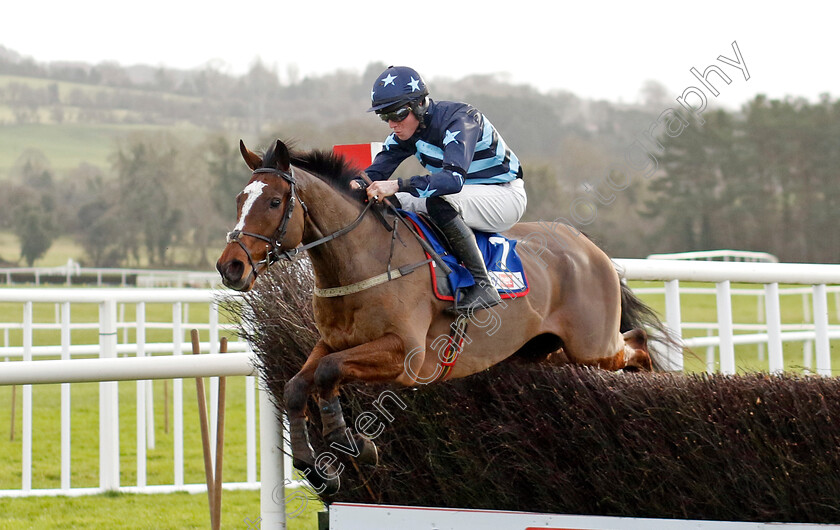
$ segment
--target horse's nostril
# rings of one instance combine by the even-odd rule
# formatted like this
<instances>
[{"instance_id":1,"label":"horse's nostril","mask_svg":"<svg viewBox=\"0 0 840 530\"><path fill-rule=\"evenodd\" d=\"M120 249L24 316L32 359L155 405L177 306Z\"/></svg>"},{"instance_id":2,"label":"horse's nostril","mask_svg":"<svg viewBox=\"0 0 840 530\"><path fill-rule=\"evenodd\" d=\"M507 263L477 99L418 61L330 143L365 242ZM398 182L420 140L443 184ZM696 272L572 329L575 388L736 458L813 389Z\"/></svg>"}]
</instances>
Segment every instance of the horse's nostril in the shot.
<instances>
[{"instance_id":1,"label":"horse's nostril","mask_svg":"<svg viewBox=\"0 0 840 530\"><path fill-rule=\"evenodd\" d=\"M234 259L224 264L217 264L217 268L224 279L230 282L235 283L241 280L244 270L244 264L242 261Z\"/></svg>"}]
</instances>

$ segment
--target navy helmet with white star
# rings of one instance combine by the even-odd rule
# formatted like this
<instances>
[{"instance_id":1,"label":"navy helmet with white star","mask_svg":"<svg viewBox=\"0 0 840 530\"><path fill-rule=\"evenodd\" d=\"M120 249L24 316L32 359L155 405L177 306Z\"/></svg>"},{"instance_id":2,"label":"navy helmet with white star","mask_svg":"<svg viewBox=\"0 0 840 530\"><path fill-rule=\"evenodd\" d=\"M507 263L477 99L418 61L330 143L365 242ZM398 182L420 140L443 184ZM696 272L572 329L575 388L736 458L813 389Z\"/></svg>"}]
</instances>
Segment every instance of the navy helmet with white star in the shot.
<instances>
[{"instance_id":1,"label":"navy helmet with white star","mask_svg":"<svg viewBox=\"0 0 840 530\"><path fill-rule=\"evenodd\" d=\"M386 110L390 108L420 101L429 94L425 82L417 71L409 67L401 66L390 66L375 80L371 94L371 107L367 112Z\"/></svg>"}]
</instances>

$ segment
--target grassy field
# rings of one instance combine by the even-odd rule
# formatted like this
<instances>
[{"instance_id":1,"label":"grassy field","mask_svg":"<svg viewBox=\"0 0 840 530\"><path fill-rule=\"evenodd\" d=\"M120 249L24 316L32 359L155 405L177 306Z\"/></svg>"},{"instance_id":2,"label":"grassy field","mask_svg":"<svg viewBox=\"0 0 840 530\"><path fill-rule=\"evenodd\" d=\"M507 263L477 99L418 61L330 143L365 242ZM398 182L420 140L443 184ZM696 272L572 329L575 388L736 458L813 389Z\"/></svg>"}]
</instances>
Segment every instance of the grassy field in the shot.
<instances>
[{"instance_id":1,"label":"grassy field","mask_svg":"<svg viewBox=\"0 0 840 530\"><path fill-rule=\"evenodd\" d=\"M73 498L42 498L0 499L0 528L204 528L209 520L205 494L136 495L118 494ZM34 417L33 488L58 488L60 484L60 391L58 385L33 386ZM72 387L72 453L71 482L74 487L98 487L98 384L79 384ZM228 378L227 419L224 477L226 481L245 481L244 378ZM21 477L21 390L17 389L17 411L14 427L17 436L11 440L11 388L0 388L0 489L19 489ZM156 448L148 451L147 470L149 484L171 483L173 479L173 446L171 426L167 433L164 420L163 381L155 383ZM120 411L121 485L133 485L136 480L135 382L119 383ZM184 380L185 454L185 483L200 483L204 480L195 386L192 380ZM246 528L259 516L259 491L246 492L224 492L224 528ZM682 296L683 321L716 322L716 308L714 295L691 294ZM760 359L756 346L737 346L736 351L738 372L766 370L768 361ZM733 303L734 322L748 323L757 321L757 302L754 297L736 296ZM782 298L782 318L785 323L804 322L801 295ZM321 504L311 501L302 516L289 519L289 529L317 529L315 513ZM786 368L792 371L802 371L802 343L787 343L784 350ZM73 307L73 322L97 322L97 306L90 304ZM172 309L166 304L147 304L147 321L168 321ZM54 304L34 304L35 322L56 321ZM20 321L21 304L0 304L0 322ZM705 350L686 357L686 368L691 371L705 371ZM73 343L97 343L97 330L73 331ZM34 335L36 344L58 343L58 331L41 330ZM193 322L206 321L206 309L191 303L189 316ZM644 299L661 313L664 309L664 295L644 295ZM149 330L149 341L169 340L171 333L165 330ZM834 295L829 295L829 310L832 324L838 322ZM12 331L9 335L10 345L21 344L20 332ZM133 305L126 305L125 321L135 319ZM840 356L832 355L834 373L840 373ZM658 286L655 282L633 282L634 287ZM706 335L702 332L685 331L685 336ZM838 348L838 341L832 341L832 354ZM172 388L169 382L168 394L171 403ZM747 287L733 284L733 289Z\"/></svg>"},{"instance_id":2,"label":"grassy field","mask_svg":"<svg viewBox=\"0 0 840 530\"><path fill-rule=\"evenodd\" d=\"M716 298L714 294L681 294L681 316L683 322L717 322ZM736 367L739 373L765 371L769 369L766 348L762 350L756 345L739 345L735 347L736 357ZM733 295L732 315L734 324L754 324L764 322L759 319L758 300L757 296ZM806 318L803 301L801 294L790 294L781 296L781 323L786 324L805 324L813 321ZM782 344L785 370L793 372L801 372L806 368L803 357L805 345L801 342L786 342ZM687 371L697 372L705 371L706 348L687 353L685 357L685 367ZM840 324L839 310L837 300L833 294L828 294L829 324ZM664 295L646 295L641 297L662 316L665 310ZM832 373L836 375L840 374L840 355L835 354L840 346L840 341L831 341ZM634 288L651 287L661 287L661 282L630 282ZM705 331L683 329L683 336L687 338L708 335ZM731 289L757 289L763 293L763 287L749 284L733 284ZM702 287L714 289L714 284L681 283L681 287ZM780 292L790 288L803 286L781 285ZM716 351L716 370L720 370L719 357ZM815 360L812 359L810 372L815 370ZM807 303L812 308L812 301L809 296ZM736 334L745 332L736 330Z\"/></svg>"},{"instance_id":3,"label":"grassy field","mask_svg":"<svg viewBox=\"0 0 840 530\"><path fill-rule=\"evenodd\" d=\"M181 133L193 135L202 131L197 128L184 126L142 124L143 116L132 116L126 111L107 109L116 118L127 123L99 124L77 122L78 114L83 110L67 104L67 96L75 92L93 101L116 93L143 96L144 92L140 90L91 85L46 79L0 75L0 90L15 84L28 86L35 90L43 90L53 85L62 102L63 119L58 123L51 114L51 107L41 106L38 111L39 124L18 124L10 107L0 103L0 180L6 177L20 155L27 149L38 149L48 158L51 166L59 178L83 163L92 164L106 170L110 167L109 158L115 150L115 141L133 132L158 132ZM172 94L156 95L164 100L197 101L193 98Z\"/></svg>"},{"instance_id":4,"label":"grassy field","mask_svg":"<svg viewBox=\"0 0 840 530\"><path fill-rule=\"evenodd\" d=\"M102 495L74 498L69 497L10 499L0 499L0 530L37 529L201 529L209 528L209 515L206 494L177 493L168 495L144 495L124 494ZM260 528L257 522L260 516L258 491L224 491L221 527L227 529L241 529ZM320 504L311 503L299 517L288 517L287 526L288 530L317 530L317 517L314 513L320 510Z\"/></svg>"},{"instance_id":5,"label":"grassy field","mask_svg":"<svg viewBox=\"0 0 840 530\"><path fill-rule=\"evenodd\" d=\"M206 494L137 495L121 494L84 497L0 499L0 528L199 528L207 526L208 516ZM99 487L98 423L99 387L98 383L72 384L71 391L71 487ZM32 485L34 489L60 488L60 385L34 385L33 390L33 446ZM154 381L155 449L147 449L147 484L172 484L174 480L173 456L174 450L172 415L173 381ZM20 489L22 472L22 389L14 388L15 415L12 423L13 387L0 387L0 489ZM244 377L231 377L227 379L224 478L227 483L247 481L245 415L246 384ZM137 485L136 443L136 382L120 382L119 389L120 484L124 486ZM195 384L193 379L183 380L184 438L184 481L188 484L203 484L205 480ZM223 517L225 528L248 528L246 521L259 518L259 491L224 492ZM96 304L73 304L72 323L98 322L98 308ZM146 323L171 321L171 304L146 304ZM320 509L320 502L307 504L307 513L290 522L289 529L314 529L316 518L312 512ZM37 323L55 322L55 304L33 304L33 320ZM21 322L22 304L0 303L0 322ZM35 330L33 340L35 345L59 344L60 338L58 330ZM95 344L98 340L98 330L72 331L72 344ZM206 304L189 304L190 322L206 322L208 317ZM171 330L148 329L148 342L171 341ZM20 330L10 330L7 345L19 346L23 340ZM135 305L126 304L124 318L129 322L135 320ZM134 341L134 330L125 335L120 331L119 339Z\"/></svg>"},{"instance_id":6,"label":"grassy field","mask_svg":"<svg viewBox=\"0 0 840 530\"><path fill-rule=\"evenodd\" d=\"M209 520L206 494L179 493L155 495L126 494L74 497L0 498L0 528L205 528ZM36 489L60 487L60 385L40 385L33 387L33 450L32 483ZM76 487L98 487L98 383L72 385L71 395L72 423L71 432L71 486ZM227 382L224 475L225 482L246 482L245 385L243 377L230 377ZM147 484L172 484L174 475L173 465L172 382L168 382L168 428L164 416L164 381L155 381L155 449L147 449ZM10 409L12 388L0 386L0 463L0 489L17 489L21 482L21 388L16 389L15 439L11 439ZM136 485L136 435L135 382L119 383L120 405L120 481L123 486ZM203 460L194 380L184 380L184 479L187 484L204 484ZM223 495L223 528L248 528L246 520L256 521L260 513L260 491L226 491ZM313 500L304 505L288 506L295 511L305 507L305 512L291 519L288 529L317 529L315 512L321 509L320 502Z\"/></svg>"},{"instance_id":7,"label":"grassy field","mask_svg":"<svg viewBox=\"0 0 840 530\"><path fill-rule=\"evenodd\" d=\"M69 258L77 262L84 258L84 250L74 242L71 238L64 236L56 239L44 257L36 261L34 265L37 267L51 267L62 266L66 264ZM20 242L17 236L11 232L0 231L0 260L15 262L20 258ZM25 262L21 261L17 266L26 266Z\"/></svg>"},{"instance_id":8,"label":"grassy field","mask_svg":"<svg viewBox=\"0 0 840 530\"><path fill-rule=\"evenodd\" d=\"M107 173L110 167L110 158L116 150L117 141L131 133L142 132L177 132L173 127L157 127L146 125L93 125L68 123L59 125L47 124L4 125L0 129L0 167L0 180L8 177L12 168L20 156L28 149L38 149L45 155L58 178L62 178L69 171L84 163L97 166Z\"/></svg>"},{"instance_id":9,"label":"grassy field","mask_svg":"<svg viewBox=\"0 0 840 530\"><path fill-rule=\"evenodd\" d=\"M34 267L54 267L67 265L68 258L84 264L85 256L84 250L70 237L63 236L56 239L45 255L34 263ZM11 232L0 231L0 261L4 260L13 263L20 267L26 267L26 262L20 259L20 243L18 237ZM195 247L174 245L168 249L169 260L177 264L194 264L199 254ZM224 244L223 234L219 239L219 245L207 250L208 259L216 259L221 252ZM149 267L145 248L141 248L140 253L141 263L128 268ZM203 266L205 271L213 271L214 264L207 263ZM191 270L199 270L195 265L191 265ZM4 277L0 281L5 281Z\"/></svg>"}]
</instances>

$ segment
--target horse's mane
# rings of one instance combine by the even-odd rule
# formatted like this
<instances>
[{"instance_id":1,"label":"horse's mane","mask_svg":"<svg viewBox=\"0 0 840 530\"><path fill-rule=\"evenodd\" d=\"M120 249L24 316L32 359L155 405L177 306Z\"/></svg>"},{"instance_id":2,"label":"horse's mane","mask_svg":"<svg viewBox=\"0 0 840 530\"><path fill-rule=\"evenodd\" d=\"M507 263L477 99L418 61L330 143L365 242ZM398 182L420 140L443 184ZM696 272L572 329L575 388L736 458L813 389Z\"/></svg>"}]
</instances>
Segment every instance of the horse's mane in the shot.
<instances>
[{"instance_id":1,"label":"horse's mane","mask_svg":"<svg viewBox=\"0 0 840 530\"><path fill-rule=\"evenodd\" d=\"M334 189L357 202L363 202L366 196L363 192L350 189L350 181L360 177L360 171L356 169L342 156L329 151L323 150L300 151L295 149L291 143L285 143L289 150L292 165L312 174L329 185ZM278 144L274 143L266 152L263 157L263 167L272 168L277 166L277 154L275 150Z\"/></svg>"}]
</instances>

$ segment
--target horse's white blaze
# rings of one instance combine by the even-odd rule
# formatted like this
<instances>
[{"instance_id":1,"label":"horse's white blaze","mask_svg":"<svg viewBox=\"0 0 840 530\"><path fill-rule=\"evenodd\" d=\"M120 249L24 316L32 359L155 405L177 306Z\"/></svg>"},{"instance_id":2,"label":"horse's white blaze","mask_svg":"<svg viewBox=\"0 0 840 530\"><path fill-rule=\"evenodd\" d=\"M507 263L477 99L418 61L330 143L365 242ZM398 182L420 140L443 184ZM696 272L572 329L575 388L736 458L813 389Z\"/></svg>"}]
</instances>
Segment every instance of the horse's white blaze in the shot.
<instances>
[{"instance_id":1,"label":"horse's white blaze","mask_svg":"<svg viewBox=\"0 0 840 530\"><path fill-rule=\"evenodd\" d=\"M254 181L247 186L242 192L248 195L248 196L242 208L239 220L233 230L242 230L244 227L246 218L253 205L261 194L263 189L268 184L258 181Z\"/></svg>"}]
</instances>

